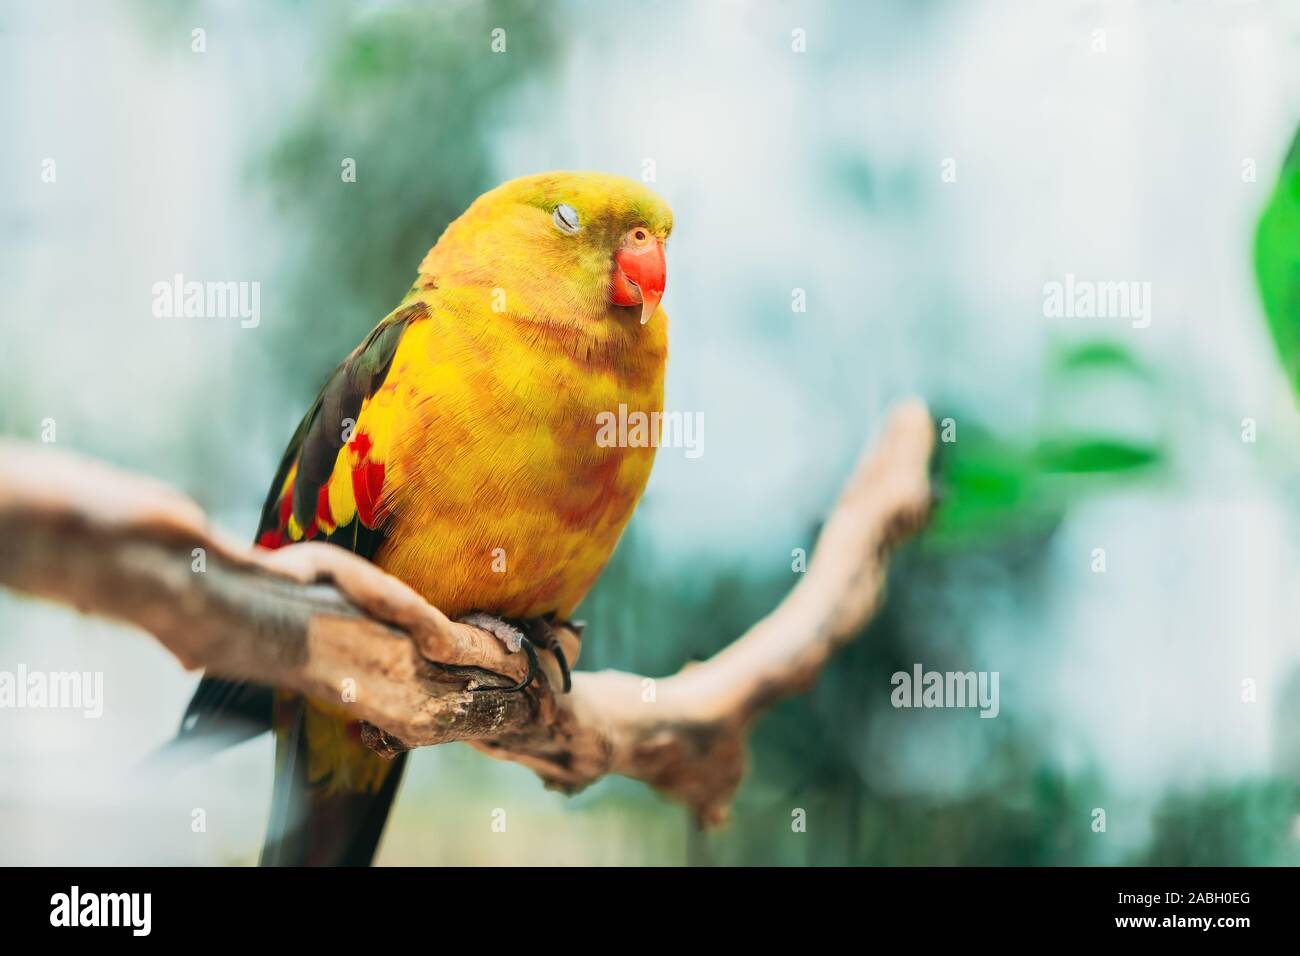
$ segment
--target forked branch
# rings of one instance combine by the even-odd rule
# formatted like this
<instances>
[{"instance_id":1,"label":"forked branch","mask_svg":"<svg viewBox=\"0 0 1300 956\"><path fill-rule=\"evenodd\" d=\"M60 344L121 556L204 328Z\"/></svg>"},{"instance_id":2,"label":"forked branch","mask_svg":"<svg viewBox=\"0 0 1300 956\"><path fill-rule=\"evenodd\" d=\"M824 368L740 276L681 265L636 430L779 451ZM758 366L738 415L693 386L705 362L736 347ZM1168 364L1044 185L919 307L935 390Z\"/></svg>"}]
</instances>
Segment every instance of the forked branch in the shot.
<instances>
[{"instance_id":1,"label":"forked branch","mask_svg":"<svg viewBox=\"0 0 1300 956\"><path fill-rule=\"evenodd\" d=\"M806 571L777 608L712 658L648 685L643 677L614 671L574 673L571 694L558 694L555 670L520 693L471 688L514 685L526 673L526 659L481 629L452 621L402 583L360 558L330 545L305 543L272 552L247 547L212 528L197 505L173 489L70 454L12 442L0 445L0 585L136 625L153 635L187 667L287 688L338 703L354 687L356 717L382 729L368 739L381 752L460 740L531 767L549 784L572 792L611 772L639 779L688 806L706 826L723 822L744 770L746 739L753 720L773 702L809 688L833 653L860 633L879 606L891 548L922 526L931 504L928 470L934 431L925 406L912 401L894 409L876 445L863 456L824 526ZM578 636L566 630L559 635L572 661L578 652Z\"/></svg>"}]
</instances>

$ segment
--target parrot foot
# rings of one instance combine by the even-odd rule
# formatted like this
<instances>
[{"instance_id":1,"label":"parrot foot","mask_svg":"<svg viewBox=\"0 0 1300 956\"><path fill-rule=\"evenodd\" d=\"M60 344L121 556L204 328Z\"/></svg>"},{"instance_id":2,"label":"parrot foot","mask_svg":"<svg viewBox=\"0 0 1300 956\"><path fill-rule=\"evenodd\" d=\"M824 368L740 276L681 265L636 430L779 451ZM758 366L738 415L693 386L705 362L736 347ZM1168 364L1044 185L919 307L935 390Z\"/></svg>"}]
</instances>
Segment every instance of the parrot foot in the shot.
<instances>
[{"instance_id":1,"label":"parrot foot","mask_svg":"<svg viewBox=\"0 0 1300 956\"><path fill-rule=\"evenodd\" d=\"M522 648L527 654L529 663L527 672L521 682L512 687L480 686L472 689L476 692L493 691L518 692L524 690L536 677L541 667L533 643L525 633L512 622L481 611L475 611L459 619L460 623L468 624L489 632L504 644L508 652L515 653Z\"/></svg>"},{"instance_id":2,"label":"parrot foot","mask_svg":"<svg viewBox=\"0 0 1300 956\"><path fill-rule=\"evenodd\" d=\"M533 641L542 648L551 651L562 674L563 693L569 693L572 685L571 675L566 656L552 624L553 616L549 615L544 617L534 618L524 623ZM582 625L571 625L580 634Z\"/></svg>"},{"instance_id":3,"label":"parrot foot","mask_svg":"<svg viewBox=\"0 0 1300 956\"><path fill-rule=\"evenodd\" d=\"M523 648L529 659L529 669L523 680L518 685L509 688L481 687L476 690L494 690L521 691L535 679L540 668L536 650L537 646L550 651L554 656L561 672L563 681L563 692L568 693L572 686L571 675L566 656L552 625L553 616L538 617L522 621L514 621L497 617L477 610L461 618L460 622L486 630L502 641L508 651L514 653ZM567 625L580 634L583 625L578 622Z\"/></svg>"},{"instance_id":4,"label":"parrot foot","mask_svg":"<svg viewBox=\"0 0 1300 956\"><path fill-rule=\"evenodd\" d=\"M525 638L525 633L506 620L481 611L474 611L460 618L459 622L473 626L487 631L499 639L510 653L515 653L519 651Z\"/></svg>"}]
</instances>

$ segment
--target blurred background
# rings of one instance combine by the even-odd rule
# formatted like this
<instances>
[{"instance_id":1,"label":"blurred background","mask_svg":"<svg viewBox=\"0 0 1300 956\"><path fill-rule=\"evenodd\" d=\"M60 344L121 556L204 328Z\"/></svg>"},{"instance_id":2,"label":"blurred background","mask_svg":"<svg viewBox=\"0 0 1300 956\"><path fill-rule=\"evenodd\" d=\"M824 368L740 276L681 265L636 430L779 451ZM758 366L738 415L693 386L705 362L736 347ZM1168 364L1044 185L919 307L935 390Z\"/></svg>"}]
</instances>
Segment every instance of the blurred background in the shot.
<instances>
[{"instance_id":1,"label":"blurred background","mask_svg":"<svg viewBox=\"0 0 1300 956\"><path fill-rule=\"evenodd\" d=\"M895 561L885 611L808 694L775 707L755 729L751 768L728 829L701 835L682 811L635 782L609 778L572 799L544 791L532 773L456 745L416 752L379 855L384 864L1300 864L1300 158L1291 147L1300 116L1300 7L1280 2L524 2L5 2L0 3L0 432L37 441L53 419L59 445L177 484L226 528L248 537L283 446L328 371L405 292L426 249L477 194L510 177L553 168L593 168L649 180L676 210L665 307L672 320L667 407L704 414L704 455L663 448L643 504L581 617L589 621L581 666L664 675L723 646L781 599L849 467L893 400L918 393L951 425L935 465L942 501L933 525ZM172 733L196 681L146 635L0 593L0 669L103 671L104 713L0 708L0 863L254 863L270 803L271 741L254 741L173 778L143 778L132 768ZM1000 714L891 708L891 673L924 668L1000 673ZM261 322L155 318L152 286L174 277L261 283ZM1067 278L1151 283L1150 322L1045 316L1044 285Z\"/></svg>"}]
</instances>

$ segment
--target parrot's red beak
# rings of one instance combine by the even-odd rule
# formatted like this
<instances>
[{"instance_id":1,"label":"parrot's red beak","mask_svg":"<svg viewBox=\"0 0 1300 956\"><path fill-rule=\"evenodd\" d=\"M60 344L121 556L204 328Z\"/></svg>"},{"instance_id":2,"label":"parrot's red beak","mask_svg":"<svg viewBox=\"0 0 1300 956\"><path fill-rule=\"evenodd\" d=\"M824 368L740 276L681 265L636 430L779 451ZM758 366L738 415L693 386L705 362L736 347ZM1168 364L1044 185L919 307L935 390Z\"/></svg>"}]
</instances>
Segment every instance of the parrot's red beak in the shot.
<instances>
[{"instance_id":1,"label":"parrot's red beak","mask_svg":"<svg viewBox=\"0 0 1300 956\"><path fill-rule=\"evenodd\" d=\"M615 253L611 293L611 299L615 304L628 306L638 304L642 306L640 323L645 324L656 312L663 294L666 282L666 266L663 243L642 226L627 233L620 249Z\"/></svg>"}]
</instances>

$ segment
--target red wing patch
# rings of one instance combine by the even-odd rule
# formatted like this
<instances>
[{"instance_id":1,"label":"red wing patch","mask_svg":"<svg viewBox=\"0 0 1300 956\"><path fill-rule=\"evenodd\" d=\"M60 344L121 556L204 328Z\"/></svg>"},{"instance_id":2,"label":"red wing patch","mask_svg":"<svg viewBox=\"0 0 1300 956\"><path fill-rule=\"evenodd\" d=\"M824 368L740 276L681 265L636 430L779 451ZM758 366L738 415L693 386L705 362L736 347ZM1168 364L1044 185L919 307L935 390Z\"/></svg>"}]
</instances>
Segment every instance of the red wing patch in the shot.
<instances>
[{"instance_id":1,"label":"red wing patch","mask_svg":"<svg viewBox=\"0 0 1300 956\"><path fill-rule=\"evenodd\" d=\"M385 467L383 461L376 461L369 458L373 445L371 438L366 432L358 431L352 439L348 447L356 456L352 471L353 492L359 518L364 525L372 528L376 526L379 515L385 474Z\"/></svg>"},{"instance_id":2,"label":"red wing patch","mask_svg":"<svg viewBox=\"0 0 1300 956\"><path fill-rule=\"evenodd\" d=\"M351 472L353 493L357 516L366 528L374 529L382 515L382 497L385 475L385 464L370 457L374 445L369 433L358 431L346 447L355 456ZM276 513L277 521L276 528L265 530L258 538L258 545L267 549L277 549L300 539L290 528L293 510L295 476L283 489ZM330 482L326 481L318 491L316 507L310 526L302 530L301 539L313 540L323 531L327 538L339 529L330 505Z\"/></svg>"},{"instance_id":3,"label":"red wing patch","mask_svg":"<svg viewBox=\"0 0 1300 956\"><path fill-rule=\"evenodd\" d=\"M367 401L389 386L386 381L397 350L410 324L428 317L428 306L420 301L401 308L385 318L330 376L287 447L262 511L257 538L258 545L274 549L303 538L321 538L370 558L382 540L382 531L376 526L383 516L381 501L385 480L384 463L375 455L372 436L361 432L342 445L339 429L343 423L358 421ZM342 487L351 479L353 488ZM330 488L336 493L331 504Z\"/></svg>"},{"instance_id":4,"label":"red wing patch","mask_svg":"<svg viewBox=\"0 0 1300 956\"><path fill-rule=\"evenodd\" d=\"M263 532L258 539L258 545L264 548L272 550L283 546L289 542L287 529L292 510L292 482L283 491L279 502L277 527Z\"/></svg>"},{"instance_id":5,"label":"red wing patch","mask_svg":"<svg viewBox=\"0 0 1300 956\"><path fill-rule=\"evenodd\" d=\"M319 524L323 526L327 533L331 533L336 528L329 502L329 492L330 484L328 480L321 488L318 497L316 517Z\"/></svg>"}]
</instances>

